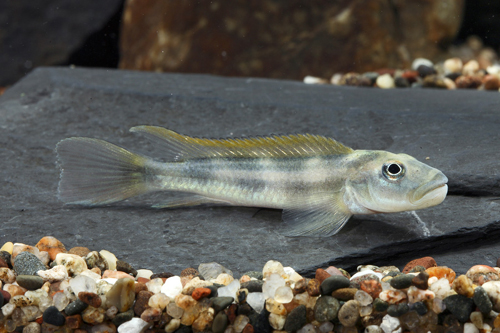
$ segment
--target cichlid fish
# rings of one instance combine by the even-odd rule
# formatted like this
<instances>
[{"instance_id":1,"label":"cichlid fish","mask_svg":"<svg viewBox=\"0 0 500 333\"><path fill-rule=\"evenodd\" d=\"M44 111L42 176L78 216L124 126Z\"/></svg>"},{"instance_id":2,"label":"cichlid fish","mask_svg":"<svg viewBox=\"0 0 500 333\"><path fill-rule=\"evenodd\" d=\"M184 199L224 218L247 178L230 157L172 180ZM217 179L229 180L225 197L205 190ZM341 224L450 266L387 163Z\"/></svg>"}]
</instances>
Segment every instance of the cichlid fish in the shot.
<instances>
[{"instance_id":1,"label":"cichlid fish","mask_svg":"<svg viewBox=\"0 0 500 333\"><path fill-rule=\"evenodd\" d=\"M410 211L430 207L441 203L447 195L447 177L438 170L418 161L409 155L369 150L353 150L330 138L310 134L232 139L208 139L185 136L161 127L149 126L132 127L131 132L139 132L160 143L167 157L171 162L164 163L131 152L103 140L78 137L65 139L59 142L56 149L60 161L61 175L58 192L59 199L68 204L95 205L108 204L153 191L178 191L188 193L155 206L160 208L210 204L249 206L283 209L284 234L291 236L329 236L338 232L352 215Z\"/></svg>"}]
</instances>

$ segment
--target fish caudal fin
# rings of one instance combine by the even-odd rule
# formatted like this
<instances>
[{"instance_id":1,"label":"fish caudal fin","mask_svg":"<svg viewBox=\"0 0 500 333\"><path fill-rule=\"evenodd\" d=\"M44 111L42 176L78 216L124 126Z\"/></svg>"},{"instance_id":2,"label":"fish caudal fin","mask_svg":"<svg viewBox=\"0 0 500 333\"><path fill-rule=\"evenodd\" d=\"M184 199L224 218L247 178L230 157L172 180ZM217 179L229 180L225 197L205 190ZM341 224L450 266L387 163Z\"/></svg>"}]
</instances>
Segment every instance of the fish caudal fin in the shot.
<instances>
[{"instance_id":1,"label":"fish caudal fin","mask_svg":"<svg viewBox=\"0 0 500 333\"><path fill-rule=\"evenodd\" d=\"M57 144L56 149L61 169L61 176L58 191L59 200L69 204L98 205L120 201L149 191L146 180L145 166L146 158L128 151L122 148L102 140L87 138L76 137L63 140Z\"/></svg>"}]
</instances>

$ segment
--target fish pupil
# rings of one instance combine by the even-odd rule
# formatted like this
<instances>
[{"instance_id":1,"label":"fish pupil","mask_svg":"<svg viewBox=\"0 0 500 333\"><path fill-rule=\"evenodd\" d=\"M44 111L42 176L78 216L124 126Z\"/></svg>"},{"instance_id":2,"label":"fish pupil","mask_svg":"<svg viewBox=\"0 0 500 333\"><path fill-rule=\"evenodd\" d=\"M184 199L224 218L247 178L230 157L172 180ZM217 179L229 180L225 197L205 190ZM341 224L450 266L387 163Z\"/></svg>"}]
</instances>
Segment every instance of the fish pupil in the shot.
<instances>
[{"instance_id":1,"label":"fish pupil","mask_svg":"<svg viewBox=\"0 0 500 333\"><path fill-rule=\"evenodd\" d=\"M394 175L396 175L401 172L401 167L399 165L395 164L392 164L388 167L387 171L388 169L389 174Z\"/></svg>"}]
</instances>

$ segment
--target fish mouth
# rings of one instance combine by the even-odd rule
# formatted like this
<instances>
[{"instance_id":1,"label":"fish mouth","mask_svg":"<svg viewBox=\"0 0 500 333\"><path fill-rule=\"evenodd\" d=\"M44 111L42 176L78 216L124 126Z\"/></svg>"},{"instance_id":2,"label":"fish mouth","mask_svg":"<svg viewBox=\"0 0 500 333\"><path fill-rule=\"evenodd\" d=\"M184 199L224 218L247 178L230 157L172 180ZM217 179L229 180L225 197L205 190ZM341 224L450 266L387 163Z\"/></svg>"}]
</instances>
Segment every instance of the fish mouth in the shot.
<instances>
[{"instance_id":1,"label":"fish mouth","mask_svg":"<svg viewBox=\"0 0 500 333\"><path fill-rule=\"evenodd\" d=\"M447 183L448 181L447 177L443 173L438 173L432 180L424 184L417 188L411 197L410 200L411 203L416 206L428 207L436 205L442 202L446 196L448 189Z\"/></svg>"}]
</instances>

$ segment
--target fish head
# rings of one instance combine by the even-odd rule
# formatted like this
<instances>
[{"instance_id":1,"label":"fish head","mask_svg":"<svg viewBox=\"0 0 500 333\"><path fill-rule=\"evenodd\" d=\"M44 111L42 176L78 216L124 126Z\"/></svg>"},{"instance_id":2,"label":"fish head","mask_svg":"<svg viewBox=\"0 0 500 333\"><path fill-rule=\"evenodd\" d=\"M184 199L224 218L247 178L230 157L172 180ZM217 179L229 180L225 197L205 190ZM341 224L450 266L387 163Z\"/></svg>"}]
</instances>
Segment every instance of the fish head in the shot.
<instances>
[{"instance_id":1,"label":"fish head","mask_svg":"<svg viewBox=\"0 0 500 333\"><path fill-rule=\"evenodd\" d=\"M433 206L440 204L445 198L448 190L447 183L448 179L441 171L417 160L406 154L396 154L384 151L357 151L352 154L357 156L359 161L352 163L355 169L346 182L346 192L349 198L347 204L353 213L361 214L399 212L416 210Z\"/></svg>"}]
</instances>

